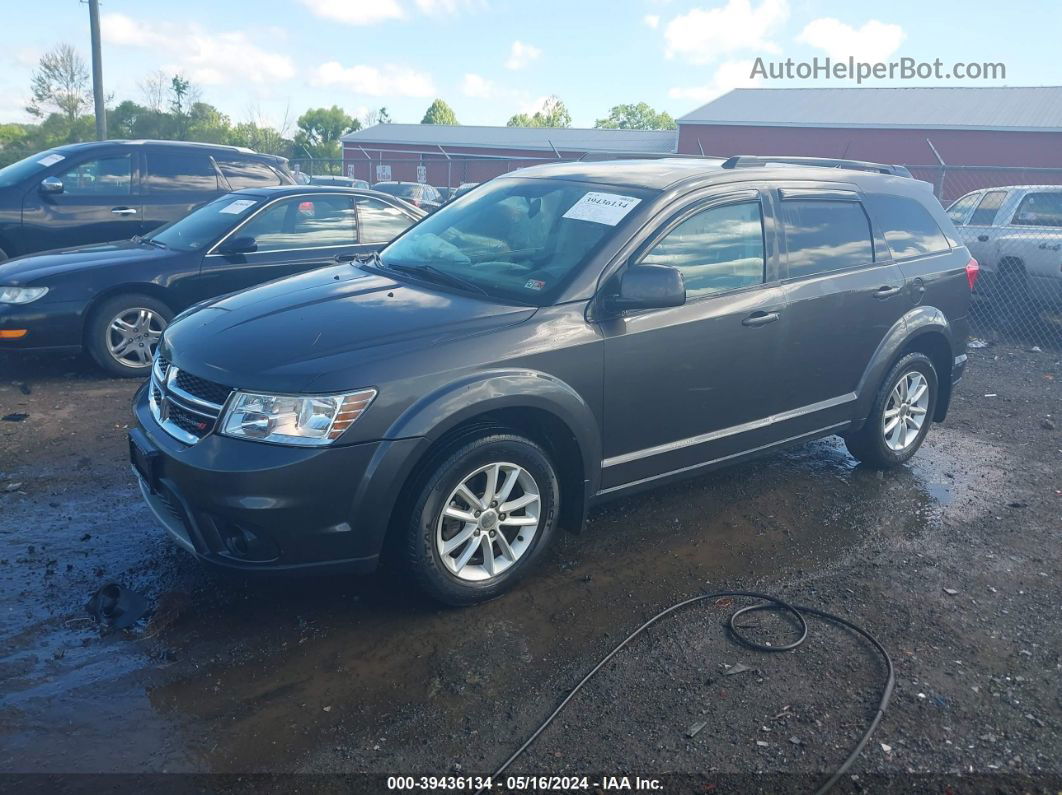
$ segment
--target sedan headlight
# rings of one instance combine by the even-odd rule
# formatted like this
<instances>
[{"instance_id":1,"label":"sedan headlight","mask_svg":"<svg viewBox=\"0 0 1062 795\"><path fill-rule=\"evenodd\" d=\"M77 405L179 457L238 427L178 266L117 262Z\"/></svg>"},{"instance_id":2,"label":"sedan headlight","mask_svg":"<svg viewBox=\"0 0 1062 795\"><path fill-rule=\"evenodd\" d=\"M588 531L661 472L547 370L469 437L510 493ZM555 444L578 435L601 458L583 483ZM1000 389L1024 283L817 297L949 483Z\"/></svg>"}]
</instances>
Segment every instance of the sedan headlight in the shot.
<instances>
[{"instance_id":1,"label":"sedan headlight","mask_svg":"<svg viewBox=\"0 0 1062 795\"><path fill-rule=\"evenodd\" d=\"M238 392L231 401L223 419L221 433L232 437L291 445L313 446L330 444L352 425L368 407L377 394L375 389L366 389L354 393L314 396L272 395Z\"/></svg>"},{"instance_id":2,"label":"sedan headlight","mask_svg":"<svg viewBox=\"0 0 1062 795\"><path fill-rule=\"evenodd\" d=\"M45 295L48 291L48 287L30 287L0 286L0 303L17 304L24 304L29 303L38 299Z\"/></svg>"}]
</instances>

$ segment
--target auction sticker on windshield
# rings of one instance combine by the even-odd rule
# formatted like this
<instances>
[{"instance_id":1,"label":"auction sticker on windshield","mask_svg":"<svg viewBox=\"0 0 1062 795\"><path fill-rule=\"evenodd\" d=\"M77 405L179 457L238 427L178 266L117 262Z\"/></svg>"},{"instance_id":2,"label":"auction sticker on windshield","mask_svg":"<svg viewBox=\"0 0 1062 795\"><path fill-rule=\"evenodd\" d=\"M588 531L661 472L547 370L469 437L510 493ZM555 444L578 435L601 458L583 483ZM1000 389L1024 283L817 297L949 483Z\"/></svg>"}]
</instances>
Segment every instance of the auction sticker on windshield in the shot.
<instances>
[{"instance_id":1,"label":"auction sticker on windshield","mask_svg":"<svg viewBox=\"0 0 1062 795\"><path fill-rule=\"evenodd\" d=\"M562 216L567 219L582 220L613 226L617 224L640 202L639 198L603 192L588 192Z\"/></svg>"},{"instance_id":2,"label":"auction sticker on windshield","mask_svg":"<svg viewBox=\"0 0 1062 795\"><path fill-rule=\"evenodd\" d=\"M236 200L222 208L219 212L229 214L236 214L240 213L249 207L255 204L255 200Z\"/></svg>"},{"instance_id":3,"label":"auction sticker on windshield","mask_svg":"<svg viewBox=\"0 0 1062 795\"><path fill-rule=\"evenodd\" d=\"M63 155L52 153L38 160L38 164L45 166L50 166L65 159Z\"/></svg>"}]
</instances>

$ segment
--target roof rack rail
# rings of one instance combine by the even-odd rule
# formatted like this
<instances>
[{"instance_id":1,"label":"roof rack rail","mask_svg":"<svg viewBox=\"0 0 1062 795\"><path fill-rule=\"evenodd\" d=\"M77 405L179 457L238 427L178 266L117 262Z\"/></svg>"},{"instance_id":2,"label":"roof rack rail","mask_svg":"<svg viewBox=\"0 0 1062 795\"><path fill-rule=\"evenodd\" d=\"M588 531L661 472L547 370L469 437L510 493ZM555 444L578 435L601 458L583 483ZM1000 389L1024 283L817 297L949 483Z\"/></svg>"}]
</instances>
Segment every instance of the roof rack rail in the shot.
<instances>
[{"instance_id":1,"label":"roof rack rail","mask_svg":"<svg viewBox=\"0 0 1062 795\"><path fill-rule=\"evenodd\" d=\"M848 169L866 171L912 178L910 171L904 166L877 163L865 161L842 159L813 157L769 156L731 156L722 163L722 168L757 167L769 166L775 164Z\"/></svg>"}]
</instances>

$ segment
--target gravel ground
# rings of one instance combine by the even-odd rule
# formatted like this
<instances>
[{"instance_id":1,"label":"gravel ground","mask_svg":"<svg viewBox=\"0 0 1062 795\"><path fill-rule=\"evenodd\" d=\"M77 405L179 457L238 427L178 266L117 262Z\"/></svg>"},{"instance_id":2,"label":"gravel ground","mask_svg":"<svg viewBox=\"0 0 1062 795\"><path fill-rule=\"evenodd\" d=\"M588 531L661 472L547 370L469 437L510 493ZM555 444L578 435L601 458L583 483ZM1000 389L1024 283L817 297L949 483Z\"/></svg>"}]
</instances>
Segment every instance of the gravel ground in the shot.
<instances>
[{"instance_id":1,"label":"gravel ground","mask_svg":"<svg viewBox=\"0 0 1062 795\"><path fill-rule=\"evenodd\" d=\"M105 379L77 360L0 360L0 416L29 415L0 423L0 771L28 774L82 772L485 774L513 751L593 663L640 623L671 603L708 590L752 589L839 614L864 626L880 639L896 664L896 689L885 718L843 784L848 790L1057 792L1062 784L1062 648L1060 542L1062 503L1059 355L997 346L975 351L949 417L906 468L883 474L858 467L835 440L827 440L597 509L585 533L561 537L539 570L512 594L476 609L443 610L424 603L389 571L365 579L247 580L207 571L169 543L140 502L126 463L125 430L134 383ZM510 773L590 776L684 774L667 780L666 791L810 790L841 762L875 713L885 669L865 642L834 626L812 619L808 641L796 651L768 655L742 648L726 635L723 622L742 600L693 606L651 629L615 658L511 769ZM158 607L154 618L125 633L102 633L82 618L91 591L112 579L142 592ZM776 644L791 636L791 623L763 612L740 620L750 635Z\"/></svg>"}]
</instances>

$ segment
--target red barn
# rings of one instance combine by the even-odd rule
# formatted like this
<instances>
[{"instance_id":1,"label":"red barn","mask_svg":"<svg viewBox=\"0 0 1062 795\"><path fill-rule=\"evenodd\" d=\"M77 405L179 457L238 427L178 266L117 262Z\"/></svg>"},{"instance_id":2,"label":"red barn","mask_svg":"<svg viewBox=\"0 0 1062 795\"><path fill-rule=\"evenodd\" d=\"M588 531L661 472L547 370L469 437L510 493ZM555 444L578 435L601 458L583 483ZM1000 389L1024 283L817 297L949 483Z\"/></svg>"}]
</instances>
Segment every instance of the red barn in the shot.
<instances>
[{"instance_id":1,"label":"red barn","mask_svg":"<svg viewBox=\"0 0 1062 795\"><path fill-rule=\"evenodd\" d=\"M737 89L679 118L679 153L717 155L746 154L834 157L923 166L912 170L919 176L939 185L945 181L944 198L951 198L976 187L1032 181L1062 183L1062 172L1044 172L1039 169L1062 169L1062 87L958 87Z\"/></svg>"}]
</instances>

